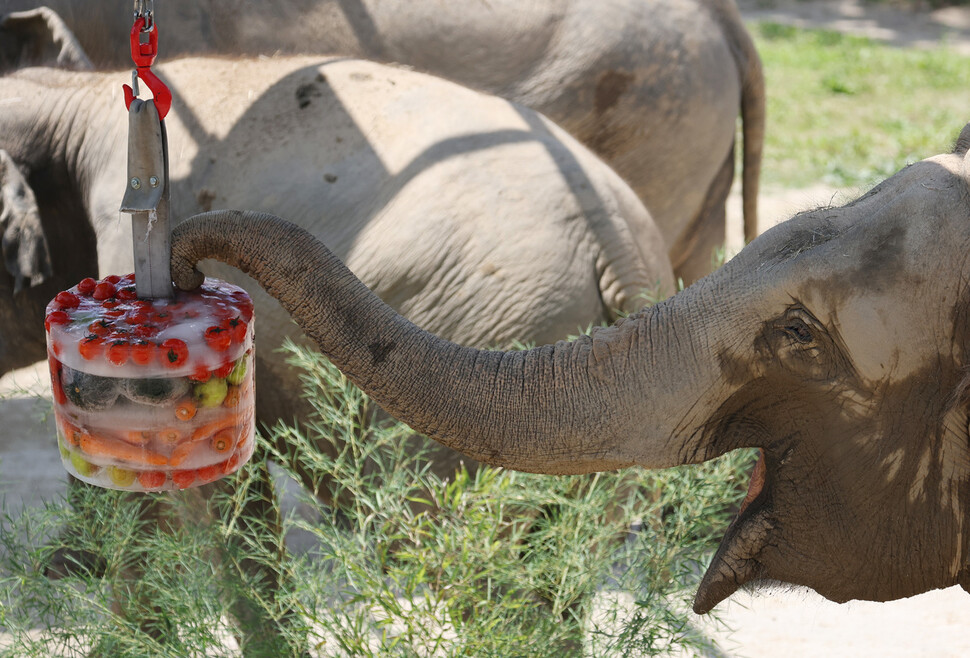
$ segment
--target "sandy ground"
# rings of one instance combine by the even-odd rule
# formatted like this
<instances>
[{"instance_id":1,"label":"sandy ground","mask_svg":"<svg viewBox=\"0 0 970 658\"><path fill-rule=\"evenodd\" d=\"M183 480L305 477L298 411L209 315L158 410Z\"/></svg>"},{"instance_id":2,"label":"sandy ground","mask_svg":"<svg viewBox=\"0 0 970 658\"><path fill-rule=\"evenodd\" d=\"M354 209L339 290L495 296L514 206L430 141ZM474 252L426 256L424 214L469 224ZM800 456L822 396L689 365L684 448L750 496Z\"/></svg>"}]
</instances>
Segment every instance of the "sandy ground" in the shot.
<instances>
[{"instance_id":1,"label":"sandy ground","mask_svg":"<svg viewBox=\"0 0 970 658\"><path fill-rule=\"evenodd\" d=\"M709 656L745 656L749 658L784 656L879 657L926 656L942 657L970 655L970 635L966 621L970 618L970 596L957 587L890 603L855 602L843 605L831 604L809 590L776 590L753 593L740 592L716 609L730 631L712 630L720 649L710 651ZM53 440L46 366L40 364L0 377L0 495L11 510L20 504L35 505L63 494L67 483ZM820 27L867 35L899 46L924 47L944 42L958 52L970 54L970 9L954 8L918 13L897 10L883 5L863 5L856 0L830 0L800 4L790 0L739 0L747 20L770 20L806 27ZM818 186L799 190L765 190L760 201L761 231L799 211L822 205L836 205L854 197L857 191ZM729 204L729 251L735 252L741 247L740 202L735 193ZM694 618L698 627L708 626L704 618Z\"/></svg>"}]
</instances>

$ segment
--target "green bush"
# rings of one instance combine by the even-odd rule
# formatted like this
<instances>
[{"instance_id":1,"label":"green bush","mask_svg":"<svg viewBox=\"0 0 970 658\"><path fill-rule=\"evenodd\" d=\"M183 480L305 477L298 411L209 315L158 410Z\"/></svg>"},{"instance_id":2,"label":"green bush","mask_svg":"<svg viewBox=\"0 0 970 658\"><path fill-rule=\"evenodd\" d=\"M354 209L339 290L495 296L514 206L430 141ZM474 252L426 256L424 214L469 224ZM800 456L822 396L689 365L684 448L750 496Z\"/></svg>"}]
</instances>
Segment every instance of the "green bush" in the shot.
<instances>
[{"instance_id":1,"label":"green bush","mask_svg":"<svg viewBox=\"0 0 970 658\"><path fill-rule=\"evenodd\" d=\"M316 411L302 431L281 425L261 445L282 465L285 478L297 467L347 504L328 508L306 494L302 501L314 514L288 514L282 530L311 538L311 551L281 558L272 529L247 516L245 502L255 494L258 466L249 465L210 504L216 521L186 522L188 501L181 498L170 513L184 520L169 531L138 519L144 499L86 487L73 512L63 502L7 516L0 567L0 625L10 636L6 656L79 655L72 648L97 646L105 656L232 655L233 601L241 598L258 607L264 618L293 617L273 655L296 652L308 641L313 656L570 656L639 656L706 647L710 641L690 626L689 602L703 566L744 491L751 453L738 453L703 466L655 472L636 470L567 477L539 476L486 467L470 472L462 468L445 482L428 472L429 444L398 423L382 418L369 400L320 356L291 346L291 360L303 369L304 392ZM69 526L73 549L97 552L105 575L80 573L54 582L43 577L52 535ZM269 583L247 573L243 559L277 571L283 584L274 601ZM128 602L126 610L112 610L113 594ZM278 438L289 446L285 453L273 452ZM213 556L222 556L222 567L213 568Z\"/></svg>"},{"instance_id":2,"label":"green bush","mask_svg":"<svg viewBox=\"0 0 970 658\"><path fill-rule=\"evenodd\" d=\"M767 22L750 26L764 65L767 95L767 124L764 155L763 180L768 186L797 187L823 182L835 186L867 187L897 172L908 163L948 150L969 118L965 109L970 105L970 58L942 48L923 50L897 48L864 38L826 30L808 30Z\"/></svg>"}]
</instances>

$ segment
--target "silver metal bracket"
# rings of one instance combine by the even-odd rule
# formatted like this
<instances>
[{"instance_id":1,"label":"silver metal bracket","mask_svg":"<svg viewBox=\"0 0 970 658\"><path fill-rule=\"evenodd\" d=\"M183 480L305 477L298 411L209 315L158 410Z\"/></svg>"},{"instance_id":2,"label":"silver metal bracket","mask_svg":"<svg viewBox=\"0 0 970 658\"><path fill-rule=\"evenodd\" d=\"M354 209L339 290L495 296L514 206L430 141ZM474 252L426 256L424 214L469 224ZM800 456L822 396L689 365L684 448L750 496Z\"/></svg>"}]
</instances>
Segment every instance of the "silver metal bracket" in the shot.
<instances>
[{"instance_id":1,"label":"silver metal bracket","mask_svg":"<svg viewBox=\"0 0 970 658\"><path fill-rule=\"evenodd\" d=\"M172 298L174 294L170 268L171 244L169 167L166 132L164 122L160 121L153 99L145 101L135 98L129 109L128 170L125 192L120 210L132 215L132 222L136 291L138 298Z\"/></svg>"}]
</instances>

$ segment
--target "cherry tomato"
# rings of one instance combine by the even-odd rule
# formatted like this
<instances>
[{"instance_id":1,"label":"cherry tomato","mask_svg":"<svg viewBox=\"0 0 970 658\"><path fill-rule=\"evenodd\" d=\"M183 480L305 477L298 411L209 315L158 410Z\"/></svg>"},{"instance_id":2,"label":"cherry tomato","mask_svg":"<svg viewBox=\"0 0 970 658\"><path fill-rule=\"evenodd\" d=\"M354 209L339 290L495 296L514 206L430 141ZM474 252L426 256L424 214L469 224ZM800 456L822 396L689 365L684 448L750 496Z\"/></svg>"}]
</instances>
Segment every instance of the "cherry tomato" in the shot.
<instances>
[{"instance_id":1,"label":"cherry tomato","mask_svg":"<svg viewBox=\"0 0 970 658\"><path fill-rule=\"evenodd\" d=\"M234 343L241 344L245 339L248 328L247 322L239 317L235 317L227 320L222 324L229 332Z\"/></svg>"},{"instance_id":2,"label":"cherry tomato","mask_svg":"<svg viewBox=\"0 0 970 658\"><path fill-rule=\"evenodd\" d=\"M196 476L200 484L203 483L207 483L216 480L222 475L219 464L211 465L210 466L202 467L196 470Z\"/></svg>"},{"instance_id":3,"label":"cherry tomato","mask_svg":"<svg viewBox=\"0 0 970 658\"><path fill-rule=\"evenodd\" d=\"M55 301L64 308L76 308L79 306L80 302L79 298L75 294L68 291L61 291L55 297Z\"/></svg>"},{"instance_id":4,"label":"cherry tomato","mask_svg":"<svg viewBox=\"0 0 970 658\"><path fill-rule=\"evenodd\" d=\"M133 286L126 286L128 287L121 288L117 290L117 297L119 300L130 301L137 299L137 295L136 290Z\"/></svg>"},{"instance_id":5,"label":"cherry tomato","mask_svg":"<svg viewBox=\"0 0 970 658\"><path fill-rule=\"evenodd\" d=\"M210 326L205 330L204 335L205 340L211 349L218 351L224 351L229 348L233 339L231 332L226 328L219 326Z\"/></svg>"},{"instance_id":6,"label":"cherry tomato","mask_svg":"<svg viewBox=\"0 0 970 658\"><path fill-rule=\"evenodd\" d=\"M127 340L117 339L110 342L107 348L106 355L107 360L111 363L118 366L124 365L128 360L131 348Z\"/></svg>"},{"instance_id":7,"label":"cherry tomato","mask_svg":"<svg viewBox=\"0 0 970 658\"><path fill-rule=\"evenodd\" d=\"M113 323L105 319L99 319L88 325L88 329L89 333L95 335L104 337L103 336L110 334L113 328Z\"/></svg>"},{"instance_id":8,"label":"cherry tomato","mask_svg":"<svg viewBox=\"0 0 970 658\"><path fill-rule=\"evenodd\" d=\"M153 489L163 486L166 480L166 475L164 472L156 471L144 471L138 473L138 482L146 489Z\"/></svg>"},{"instance_id":9,"label":"cherry tomato","mask_svg":"<svg viewBox=\"0 0 970 658\"><path fill-rule=\"evenodd\" d=\"M200 383L206 383L212 376L212 372L208 368L203 365L199 365L188 377L191 380Z\"/></svg>"},{"instance_id":10,"label":"cherry tomato","mask_svg":"<svg viewBox=\"0 0 970 658\"><path fill-rule=\"evenodd\" d=\"M144 324L133 327L132 331L133 335L143 338L151 338L155 336L159 333L159 329L152 325L148 324Z\"/></svg>"},{"instance_id":11,"label":"cherry tomato","mask_svg":"<svg viewBox=\"0 0 970 658\"><path fill-rule=\"evenodd\" d=\"M105 280L97 284L93 292L94 299L101 301L110 299L114 297L116 293L116 289L114 284L105 279Z\"/></svg>"},{"instance_id":12,"label":"cherry tomato","mask_svg":"<svg viewBox=\"0 0 970 658\"><path fill-rule=\"evenodd\" d=\"M78 343L78 350L81 356L87 360L91 360L101 355L104 347L102 338L93 334L87 336Z\"/></svg>"},{"instance_id":13,"label":"cherry tomato","mask_svg":"<svg viewBox=\"0 0 970 658\"><path fill-rule=\"evenodd\" d=\"M85 295L91 295L94 291L98 282L94 278L88 277L83 279L78 283L77 288L79 292Z\"/></svg>"},{"instance_id":14,"label":"cherry tomato","mask_svg":"<svg viewBox=\"0 0 970 658\"><path fill-rule=\"evenodd\" d=\"M172 316L170 312L162 310L160 310L153 313L151 317L152 322L162 326L168 325L172 321Z\"/></svg>"},{"instance_id":15,"label":"cherry tomato","mask_svg":"<svg viewBox=\"0 0 970 658\"><path fill-rule=\"evenodd\" d=\"M134 341L131 345L131 360L138 365L147 365L152 361L155 354L156 345L148 341L139 339Z\"/></svg>"},{"instance_id":16,"label":"cherry tomato","mask_svg":"<svg viewBox=\"0 0 970 658\"><path fill-rule=\"evenodd\" d=\"M241 453L237 451L228 459L223 463L223 473L228 474L233 472L238 469L241 459Z\"/></svg>"},{"instance_id":17,"label":"cherry tomato","mask_svg":"<svg viewBox=\"0 0 970 658\"><path fill-rule=\"evenodd\" d=\"M70 317L65 311L59 310L49 312L45 319L45 327L49 333L51 325L57 325L68 324L70 321Z\"/></svg>"},{"instance_id":18,"label":"cherry tomato","mask_svg":"<svg viewBox=\"0 0 970 658\"><path fill-rule=\"evenodd\" d=\"M150 313L144 309L140 308L136 308L127 312L125 316L125 322L133 326L143 325L149 321L150 317Z\"/></svg>"},{"instance_id":19,"label":"cherry tomato","mask_svg":"<svg viewBox=\"0 0 970 658\"><path fill-rule=\"evenodd\" d=\"M188 470L177 470L172 473L172 480L176 485L179 488L183 489L189 487L196 479L196 472L193 468Z\"/></svg>"},{"instance_id":20,"label":"cherry tomato","mask_svg":"<svg viewBox=\"0 0 970 658\"><path fill-rule=\"evenodd\" d=\"M61 377L62 366L58 360L52 358L48 360L51 379L53 396L56 403L62 405L67 403L67 398L62 386Z\"/></svg>"},{"instance_id":21,"label":"cherry tomato","mask_svg":"<svg viewBox=\"0 0 970 658\"><path fill-rule=\"evenodd\" d=\"M162 342L160 346L160 358L162 363L171 368L177 368L184 364L189 355L188 347L184 341L172 338Z\"/></svg>"}]
</instances>

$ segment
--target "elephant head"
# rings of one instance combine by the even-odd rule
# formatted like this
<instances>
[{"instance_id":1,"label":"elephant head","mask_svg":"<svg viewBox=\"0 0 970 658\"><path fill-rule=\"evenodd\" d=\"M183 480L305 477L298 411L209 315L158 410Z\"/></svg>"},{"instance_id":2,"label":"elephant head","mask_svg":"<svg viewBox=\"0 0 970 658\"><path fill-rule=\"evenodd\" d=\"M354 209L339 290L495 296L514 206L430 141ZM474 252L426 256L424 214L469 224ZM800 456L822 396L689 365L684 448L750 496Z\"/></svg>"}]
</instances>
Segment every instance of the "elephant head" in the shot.
<instances>
[{"instance_id":1,"label":"elephant head","mask_svg":"<svg viewBox=\"0 0 970 658\"><path fill-rule=\"evenodd\" d=\"M39 7L30 10L0 15L0 73L25 66L56 66L73 70L93 70L93 65L75 37L59 15L47 7Z\"/></svg>"},{"instance_id":2,"label":"elephant head","mask_svg":"<svg viewBox=\"0 0 970 658\"><path fill-rule=\"evenodd\" d=\"M970 393L970 186L968 180L969 125L952 152L909 166L848 206L804 213L758 237L723 268L671 298L590 335L521 352L480 351L455 345L421 330L390 310L313 238L273 216L234 212L203 214L179 226L174 235L173 272L179 287L198 285L197 260L214 257L246 271L281 302L328 357L391 413L417 430L480 461L515 469L554 474L577 473L633 466L656 468L701 462L742 447L759 447L764 457L747 503L729 528L698 590L694 610L704 613L748 581L770 579L809 586L833 601L893 599L970 580L970 436L967 431Z\"/></svg>"},{"instance_id":3,"label":"elephant head","mask_svg":"<svg viewBox=\"0 0 970 658\"><path fill-rule=\"evenodd\" d=\"M22 170L6 151L0 149L0 253L3 259L3 266L0 270L0 375L14 368L28 365L44 355L42 326L43 308L53 292L50 286L43 284L51 278L51 258L35 194Z\"/></svg>"},{"instance_id":4,"label":"elephant head","mask_svg":"<svg viewBox=\"0 0 970 658\"><path fill-rule=\"evenodd\" d=\"M56 220L62 215L78 212L76 203L63 201L63 190L72 188L64 178L51 178L52 160L31 131L22 131L3 121L0 130L4 144L0 151L0 252L4 261L0 271L0 375L44 358L46 351L43 329L44 308L52 296L91 271L90 237ZM91 62L63 20L48 7L0 15L0 74L31 66L52 66L73 70L91 70ZM34 127L45 125L39 116L31 116ZM4 110L4 119L16 114L15 110Z\"/></svg>"}]
</instances>

